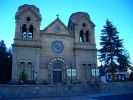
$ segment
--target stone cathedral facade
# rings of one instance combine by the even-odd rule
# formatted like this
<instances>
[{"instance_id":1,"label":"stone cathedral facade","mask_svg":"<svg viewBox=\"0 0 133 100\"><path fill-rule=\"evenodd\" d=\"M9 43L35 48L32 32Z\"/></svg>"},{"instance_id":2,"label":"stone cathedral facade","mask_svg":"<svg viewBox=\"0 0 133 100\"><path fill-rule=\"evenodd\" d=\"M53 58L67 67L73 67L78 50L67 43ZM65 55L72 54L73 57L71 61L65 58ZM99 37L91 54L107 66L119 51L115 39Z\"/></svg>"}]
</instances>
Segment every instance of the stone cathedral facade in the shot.
<instances>
[{"instance_id":1,"label":"stone cathedral facade","mask_svg":"<svg viewBox=\"0 0 133 100\"><path fill-rule=\"evenodd\" d=\"M81 82L85 82L93 80L92 73L91 75L91 70L92 68L97 66L97 52L95 40L95 36L94 29L95 25L94 24L90 19L90 17L88 13L84 12L77 12L72 14L69 19L68 26L67 26L60 20L58 16L57 17L54 21L45 28L42 30L40 30L41 20L42 20L40 12L38 8L33 5L29 5L25 4L25 5L20 6L17 11L15 16L16 24L14 42L12 45L13 51L13 58L12 75L12 79L15 80L19 80L20 78L20 74L24 71L27 76L27 80L31 81L36 79L40 82L43 81L47 81L52 84L57 83L66 83L79 81Z\"/></svg>"}]
</instances>

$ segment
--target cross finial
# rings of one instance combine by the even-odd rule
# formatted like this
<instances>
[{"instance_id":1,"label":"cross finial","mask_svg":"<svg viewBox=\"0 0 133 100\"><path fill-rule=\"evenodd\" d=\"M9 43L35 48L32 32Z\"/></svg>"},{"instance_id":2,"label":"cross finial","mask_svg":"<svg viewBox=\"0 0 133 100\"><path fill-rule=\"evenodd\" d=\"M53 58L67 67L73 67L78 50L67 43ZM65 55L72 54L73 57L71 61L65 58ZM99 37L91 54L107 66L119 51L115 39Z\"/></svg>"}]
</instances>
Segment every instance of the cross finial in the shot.
<instances>
[{"instance_id":1,"label":"cross finial","mask_svg":"<svg viewBox=\"0 0 133 100\"><path fill-rule=\"evenodd\" d=\"M56 15L58 19L59 15L59 14Z\"/></svg>"}]
</instances>

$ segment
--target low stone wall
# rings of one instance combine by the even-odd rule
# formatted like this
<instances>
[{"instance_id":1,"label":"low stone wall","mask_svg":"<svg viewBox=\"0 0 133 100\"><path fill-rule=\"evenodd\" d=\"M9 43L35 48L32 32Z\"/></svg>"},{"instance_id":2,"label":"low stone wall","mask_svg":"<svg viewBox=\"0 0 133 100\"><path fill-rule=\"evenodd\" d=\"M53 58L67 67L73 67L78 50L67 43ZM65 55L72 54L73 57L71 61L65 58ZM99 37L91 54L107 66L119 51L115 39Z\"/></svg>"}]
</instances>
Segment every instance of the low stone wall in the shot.
<instances>
[{"instance_id":1,"label":"low stone wall","mask_svg":"<svg viewBox=\"0 0 133 100\"><path fill-rule=\"evenodd\" d=\"M36 97L50 97L67 96L74 96L90 94L101 93L109 93L114 94L133 93L133 82L114 82L116 83L112 83L102 84L104 83L96 84L89 84L83 85L79 84L69 85L0 85L0 98L20 98L27 97L25 98Z\"/></svg>"},{"instance_id":2,"label":"low stone wall","mask_svg":"<svg viewBox=\"0 0 133 100\"><path fill-rule=\"evenodd\" d=\"M112 82L114 83L109 83L103 84L105 83L99 84L98 88L99 86L99 92L102 93L107 93L118 94L129 93L133 93L133 82Z\"/></svg>"},{"instance_id":3,"label":"low stone wall","mask_svg":"<svg viewBox=\"0 0 133 100\"><path fill-rule=\"evenodd\" d=\"M54 86L48 85L50 86L46 85L0 85L0 96L4 98L25 97L46 97L57 96L55 97L60 96L69 96L82 95L89 91L91 92L88 86L86 85L63 85L65 86L61 85L52 85Z\"/></svg>"}]
</instances>

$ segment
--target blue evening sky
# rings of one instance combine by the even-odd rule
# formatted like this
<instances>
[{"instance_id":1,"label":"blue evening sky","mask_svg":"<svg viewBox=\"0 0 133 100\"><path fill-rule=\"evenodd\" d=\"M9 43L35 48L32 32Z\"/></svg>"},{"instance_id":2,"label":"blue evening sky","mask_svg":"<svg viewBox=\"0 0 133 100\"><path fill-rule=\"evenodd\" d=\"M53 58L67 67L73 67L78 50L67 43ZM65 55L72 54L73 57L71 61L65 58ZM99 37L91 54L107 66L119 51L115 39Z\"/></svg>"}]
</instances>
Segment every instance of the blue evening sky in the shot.
<instances>
[{"instance_id":1,"label":"blue evening sky","mask_svg":"<svg viewBox=\"0 0 133 100\"><path fill-rule=\"evenodd\" d=\"M133 1L131 0L0 0L0 40L2 40L2 38L5 42L7 47L11 47L11 45L13 42L13 40L15 32L15 14L19 6L23 5L24 4L32 4L39 8L42 16L41 29L43 29L54 20L55 20L57 14L59 14L59 18L63 21L66 26L67 26L70 15L75 12L81 11L89 13L90 16L92 21L93 21L96 26L95 28L95 32L97 48L99 49L100 48L99 43L100 42L99 37L102 29L105 24L107 18L111 21L112 21L115 26L116 26L119 33L120 39L124 39L124 47L129 51L132 61L133 61L133 15L133 5L132 7Z\"/></svg>"}]
</instances>

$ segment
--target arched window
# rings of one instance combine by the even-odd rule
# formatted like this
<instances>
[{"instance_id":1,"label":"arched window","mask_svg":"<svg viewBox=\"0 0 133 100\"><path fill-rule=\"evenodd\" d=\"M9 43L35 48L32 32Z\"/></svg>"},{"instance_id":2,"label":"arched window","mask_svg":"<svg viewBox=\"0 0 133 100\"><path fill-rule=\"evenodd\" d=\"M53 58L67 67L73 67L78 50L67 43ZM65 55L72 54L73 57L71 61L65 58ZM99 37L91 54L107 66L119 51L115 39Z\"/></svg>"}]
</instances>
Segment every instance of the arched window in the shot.
<instances>
[{"instance_id":1,"label":"arched window","mask_svg":"<svg viewBox=\"0 0 133 100\"><path fill-rule=\"evenodd\" d=\"M26 26L28 25L24 24L23 24L22 28L22 32L21 37L24 38L28 38L32 39L33 37L33 28L34 30L33 25Z\"/></svg>"},{"instance_id":2,"label":"arched window","mask_svg":"<svg viewBox=\"0 0 133 100\"><path fill-rule=\"evenodd\" d=\"M23 61L22 60L19 64L19 71L21 72L25 70L25 62Z\"/></svg>"},{"instance_id":3,"label":"arched window","mask_svg":"<svg viewBox=\"0 0 133 100\"><path fill-rule=\"evenodd\" d=\"M33 38L33 25L30 25L29 27L29 31L28 36L30 39Z\"/></svg>"},{"instance_id":4,"label":"arched window","mask_svg":"<svg viewBox=\"0 0 133 100\"><path fill-rule=\"evenodd\" d=\"M23 62L20 62L20 67L25 67L25 62L21 61Z\"/></svg>"},{"instance_id":5,"label":"arched window","mask_svg":"<svg viewBox=\"0 0 133 100\"><path fill-rule=\"evenodd\" d=\"M56 62L55 64L54 62L53 69L56 70L61 70L62 68L62 64L58 62Z\"/></svg>"},{"instance_id":6,"label":"arched window","mask_svg":"<svg viewBox=\"0 0 133 100\"><path fill-rule=\"evenodd\" d=\"M27 34L27 25L25 24L23 24L22 29L22 35L21 36L22 38L26 38Z\"/></svg>"},{"instance_id":7,"label":"arched window","mask_svg":"<svg viewBox=\"0 0 133 100\"><path fill-rule=\"evenodd\" d=\"M28 67L32 67L32 62L28 61L30 62L27 63Z\"/></svg>"},{"instance_id":8,"label":"arched window","mask_svg":"<svg viewBox=\"0 0 133 100\"><path fill-rule=\"evenodd\" d=\"M18 79L20 79L20 77L23 71L24 73L25 69L25 61L21 60L18 64L17 75Z\"/></svg>"},{"instance_id":9,"label":"arched window","mask_svg":"<svg viewBox=\"0 0 133 100\"><path fill-rule=\"evenodd\" d=\"M86 42L90 42L89 39L90 39L90 35L88 30L87 30L85 35L86 39Z\"/></svg>"},{"instance_id":10,"label":"arched window","mask_svg":"<svg viewBox=\"0 0 133 100\"><path fill-rule=\"evenodd\" d=\"M80 32L80 42L84 42L84 31L82 29Z\"/></svg>"},{"instance_id":11,"label":"arched window","mask_svg":"<svg viewBox=\"0 0 133 100\"><path fill-rule=\"evenodd\" d=\"M34 76L35 72L34 74L33 64L32 61L28 61L27 63L26 70L27 74L27 78L30 80L34 80Z\"/></svg>"}]
</instances>

